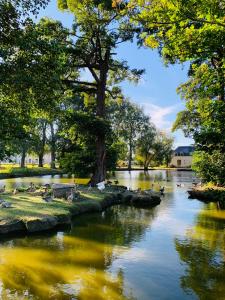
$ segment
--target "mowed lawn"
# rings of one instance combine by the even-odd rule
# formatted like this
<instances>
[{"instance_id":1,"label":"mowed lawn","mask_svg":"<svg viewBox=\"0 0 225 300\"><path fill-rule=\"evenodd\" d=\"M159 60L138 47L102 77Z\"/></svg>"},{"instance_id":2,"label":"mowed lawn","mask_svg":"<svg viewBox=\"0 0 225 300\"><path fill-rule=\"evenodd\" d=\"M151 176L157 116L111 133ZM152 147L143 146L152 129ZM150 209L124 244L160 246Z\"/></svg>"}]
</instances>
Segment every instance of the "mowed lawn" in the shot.
<instances>
[{"instance_id":1,"label":"mowed lawn","mask_svg":"<svg viewBox=\"0 0 225 300\"><path fill-rule=\"evenodd\" d=\"M52 216L54 215L69 214L72 207L76 206L76 202L72 203L66 200L62 199L55 199L51 202L45 202L41 196L35 196L30 193L19 193L14 195L7 193L3 193L5 194L0 194L0 199L11 203L13 207L9 208L0 208L0 220L5 219L24 219L37 218L51 215ZM102 193L95 188L94 188L89 192L87 186L82 186L78 188L80 194L80 198L77 202L85 205L93 201L97 202L103 200L105 196L105 193Z\"/></svg>"}]
</instances>

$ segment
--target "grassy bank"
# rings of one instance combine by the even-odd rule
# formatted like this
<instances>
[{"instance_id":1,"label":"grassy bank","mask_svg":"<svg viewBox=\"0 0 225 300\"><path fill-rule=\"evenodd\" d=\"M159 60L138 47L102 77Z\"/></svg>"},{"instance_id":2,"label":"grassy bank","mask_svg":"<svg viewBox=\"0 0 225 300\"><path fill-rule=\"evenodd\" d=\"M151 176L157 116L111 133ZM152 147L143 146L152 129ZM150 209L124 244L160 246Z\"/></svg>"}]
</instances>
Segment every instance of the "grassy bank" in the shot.
<instances>
[{"instance_id":1,"label":"grassy bank","mask_svg":"<svg viewBox=\"0 0 225 300\"><path fill-rule=\"evenodd\" d=\"M210 184L206 184L206 185L199 187L194 188L188 192L191 198L195 198L206 202L220 202L225 205L225 187L220 187Z\"/></svg>"},{"instance_id":2,"label":"grassy bank","mask_svg":"<svg viewBox=\"0 0 225 300\"><path fill-rule=\"evenodd\" d=\"M97 212L102 210L101 203L104 199L106 195L96 190L90 192L85 188L80 189L80 199L75 202L70 202L63 199L55 199L50 202L45 202L41 196L37 196L36 193L22 192L15 195L7 192L0 194L0 202L4 201L4 203L10 203L12 207L8 208L0 207L0 234L6 235L7 234L19 232L30 233L44 231L52 229L59 225L71 225L71 217L86 212Z\"/></svg>"},{"instance_id":3,"label":"grassy bank","mask_svg":"<svg viewBox=\"0 0 225 300\"><path fill-rule=\"evenodd\" d=\"M1 166L0 171L0 179L12 178L19 177L41 176L46 175L55 175L64 173L59 169L53 169L46 167L41 168L39 167L29 166L24 168L16 167L18 166L4 165L6 166Z\"/></svg>"},{"instance_id":4,"label":"grassy bank","mask_svg":"<svg viewBox=\"0 0 225 300\"><path fill-rule=\"evenodd\" d=\"M76 208L75 203L71 203L67 201L60 199L55 199L51 202L44 202L41 196L36 196L31 193L19 193L13 196L12 193L4 193L6 194L1 194L0 198L12 204L12 208L6 209L0 209L0 219L18 218L23 220L27 220L31 218L38 218L48 216L55 216L63 214L69 214L72 209ZM94 188L92 192L88 192L86 188L80 188L81 201L85 205L89 201L99 202L104 199L105 194L100 192L95 189Z\"/></svg>"},{"instance_id":5,"label":"grassy bank","mask_svg":"<svg viewBox=\"0 0 225 300\"><path fill-rule=\"evenodd\" d=\"M114 186L110 186L105 189L104 192L100 192L97 188L88 189L88 186L79 186L79 198L72 202L62 199L55 199L50 202L45 202L40 195L40 191L30 192L22 192L15 195L7 192L0 194L1 205L0 206L0 234L6 234L18 232L30 233L44 231L52 229L59 225L71 225L71 217L88 212L99 212L115 204L123 204L135 206L152 207L157 205L161 202L159 195L156 193L148 194L126 191L124 187ZM5 209L5 204L11 204L11 207Z\"/></svg>"}]
</instances>

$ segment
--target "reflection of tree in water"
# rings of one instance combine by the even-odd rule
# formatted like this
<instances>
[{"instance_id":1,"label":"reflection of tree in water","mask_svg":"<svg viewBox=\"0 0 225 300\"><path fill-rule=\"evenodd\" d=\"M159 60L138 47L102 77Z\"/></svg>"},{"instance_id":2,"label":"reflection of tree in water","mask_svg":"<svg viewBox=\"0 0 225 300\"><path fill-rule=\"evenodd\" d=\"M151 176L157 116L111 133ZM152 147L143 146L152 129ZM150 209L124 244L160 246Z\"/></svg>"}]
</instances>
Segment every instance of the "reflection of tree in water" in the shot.
<instances>
[{"instance_id":1,"label":"reflection of tree in water","mask_svg":"<svg viewBox=\"0 0 225 300\"><path fill-rule=\"evenodd\" d=\"M80 216L76 221L72 230L69 234L60 234L38 238L39 237L28 237L21 239L16 239L3 243L0 254L0 276L2 283L2 299L103 299L134 299L132 292L124 294L124 278L122 270L118 270L117 274L110 274L108 270L113 260L119 255L120 247L115 247L119 250L115 251L114 245L128 247L135 241L139 241L154 217L154 210L145 210L128 207L115 207L101 214Z\"/></svg>"},{"instance_id":2,"label":"reflection of tree in water","mask_svg":"<svg viewBox=\"0 0 225 300\"><path fill-rule=\"evenodd\" d=\"M151 222L155 217L156 213L156 209L138 209L133 207L123 206L117 206L103 212L100 219L99 214L91 215L84 215L74 222L73 230L69 235L75 235L83 238L113 245L125 246L129 246L133 241L139 241L142 237L146 229L151 223Z\"/></svg>"},{"instance_id":3,"label":"reflection of tree in water","mask_svg":"<svg viewBox=\"0 0 225 300\"><path fill-rule=\"evenodd\" d=\"M187 265L185 275L181 277L181 287L188 292L194 291L199 298L200 299L212 300L217 299L225 299L225 219L225 211L216 210L216 204L210 204L203 209L197 217L195 227L187 233L187 237L183 240L179 239L175 240L176 247L181 259Z\"/></svg>"}]
</instances>

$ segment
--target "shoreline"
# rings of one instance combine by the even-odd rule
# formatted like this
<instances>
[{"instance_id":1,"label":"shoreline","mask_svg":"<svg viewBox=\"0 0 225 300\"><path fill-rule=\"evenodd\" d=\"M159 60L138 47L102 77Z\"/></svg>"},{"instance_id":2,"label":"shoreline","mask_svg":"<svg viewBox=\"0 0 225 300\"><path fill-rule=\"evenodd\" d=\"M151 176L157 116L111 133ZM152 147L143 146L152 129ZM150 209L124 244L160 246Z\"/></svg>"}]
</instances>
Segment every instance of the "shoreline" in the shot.
<instances>
[{"instance_id":1,"label":"shoreline","mask_svg":"<svg viewBox=\"0 0 225 300\"><path fill-rule=\"evenodd\" d=\"M167 167L163 168L157 167L155 168L149 168L148 170L144 170L144 168L132 168L130 171L145 171L145 172L157 170L163 170L178 171L194 171L190 168L168 168L170 167L166 168ZM116 171L129 171L128 169L129 168L116 168L115 172Z\"/></svg>"},{"instance_id":2,"label":"shoreline","mask_svg":"<svg viewBox=\"0 0 225 300\"><path fill-rule=\"evenodd\" d=\"M217 187L215 186L211 187L203 186L204 187L195 188L188 190L189 198L192 199L196 199L202 201L206 203L213 202L220 202L225 208L225 188L221 187Z\"/></svg>"},{"instance_id":3,"label":"shoreline","mask_svg":"<svg viewBox=\"0 0 225 300\"><path fill-rule=\"evenodd\" d=\"M47 203L41 203L42 207L46 205L54 205L56 200L58 212L44 214L34 217L30 216L22 217L21 218L17 216L0 220L0 237L4 237L20 234L28 235L31 234L51 231L63 226L71 227L72 223L72 219L76 216L86 213L94 213L101 212L114 205L127 205L145 208L151 208L160 204L161 200L159 195L155 193L150 194L136 193L128 191L114 191L114 192L102 194L100 199L95 199L91 193L89 198L83 198L70 204L65 200L54 199L54 201ZM25 199L26 194L22 193L20 196L21 199ZM11 210L14 208L0 208L6 210ZM29 202L27 199L23 201ZM62 208L63 213L60 212Z\"/></svg>"},{"instance_id":4,"label":"shoreline","mask_svg":"<svg viewBox=\"0 0 225 300\"><path fill-rule=\"evenodd\" d=\"M24 170L16 170L14 174L14 172L10 173L10 172L1 173L0 171L0 180L15 178L23 178L36 177L50 175L54 176L55 175L64 175L65 173L60 169L34 168L24 168ZM186 171L190 172L193 170L190 168L150 168L147 170L142 169L144 168L134 168L130 170L130 172L135 171L143 171L145 172L157 170L162 170L167 171L165 170L176 171ZM129 171L128 168L116 168L115 172L116 171Z\"/></svg>"},{"instance_id":5,"label":"shoreline","mask_svg":"<svg viewBox=\"0 0 225 300\"><path fill-rule=\"evenodd\" d=\"M1 173L0 174L0 180L8 179L13 178L18 178L33 177L37 176L37 177L41 176L50 175L63 175L63 171L59 169L55 169L39 168L41 169L35 168L27 168L24 170L19 170L14 173L15 172L9 173L11 172Z\"/></svg>"}]
</instances>

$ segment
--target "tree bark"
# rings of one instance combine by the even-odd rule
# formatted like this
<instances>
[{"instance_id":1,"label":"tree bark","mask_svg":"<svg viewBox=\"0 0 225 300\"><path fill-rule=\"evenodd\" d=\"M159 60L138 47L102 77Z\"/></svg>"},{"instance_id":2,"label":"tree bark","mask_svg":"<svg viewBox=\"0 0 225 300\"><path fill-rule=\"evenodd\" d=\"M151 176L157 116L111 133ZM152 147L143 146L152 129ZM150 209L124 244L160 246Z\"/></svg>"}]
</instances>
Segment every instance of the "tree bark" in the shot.
<instances>
[{"instance_id":1,"label":"tree bark","mask_svg":"<svg viewBox=\"0 0 225 300\"><path fill-rule=\"evenodd\" d=\"M144 164L144 171L148 171L148 164Z\"/></svg>"},{"instance_id":2,"label":"tree bark","mask_svg":"<svg viewBox=\"0 0 225 300\"><path fill-rule=\"evenodd\" d=\"M54 126L53 123L50 123L51 137L51 168L54 169L56 168L56 163L55 165L56 157L56 139L54 130Z\"/></svg>"},{"instance_id":3,"label":"tree bark","mask_svg":"<svg viewBox=\"0 0 225 300\"><path fill-rule=\"evenodd\" d=\"M132 138L130 138L129 141L129 153L128 166L128 170L131 171L132 167L132 147L133 149L132 144Z\"/></svg>"},{"instance_id":4,"label":"tree bark","mask_svg":"<svg viewBox=\"0 0 225 300\"><path fill-rule=\"evenodd\" d=\"M39 162L38 167L43 167L43 159L44 153L42 152L40 152L38 156L39 158Z\"/></svg>"},{"instance_id":5,"label":"tree bark","mask_svg":"<svg viewBox=\"0 0 225 300\"><path fill-rule=\"evenodd\" d=\"M98 183L104 181L106 178L106 147L105 143L106 139L105 133L100 131L99 134L97 131L96 138L96 166L91 180L91 184L94 186ZM97 87L96 104L97 102L96 111L96 115L103 121L105 121L105 100L106 86L108 70L108 63L110 55L110 49L107 49L106 52L104 60L100 69L99 81L98 82Z\"/></svg>"},{"instance_id":6,"label":"tree bark","mask_svg":"<svg viewBox=\"0 0 225 300\"><path fill-rule=\"evenodd\" d=\"M21 156L20 167L23 168L25 167L26 151L26 150L27 149L23 148Z\"/></svg>"},{"instance_id":7,"label":"tree bark","mask_svg":"<svg viewBox=\"0 0 225 300\"><path fill-rule=\"evenodd\" d=\"M96 160L94 173L91 180L91 184L94 186L98 183L104 181L106 177L106 155L105 138L105 133L100 132L99 135L97 132L96 141ZM101 118L104 122L105 116L105 84L104 82L99 84L97 95L97 116Z\"/></svg>"},{"instance_id":8,"label":"tree bark","mask_svg":"<svg viewBox=\"0 0 225 300\"><path fill-rule=\"evenodd\" d=\"M39 158L39 162L38 167L43 167L43 164L44 150L46 142L46 135L47 121L44 121L43 124L42 131L42 135L41 148L38 154Z\"/></svg>"}]
</instances>

